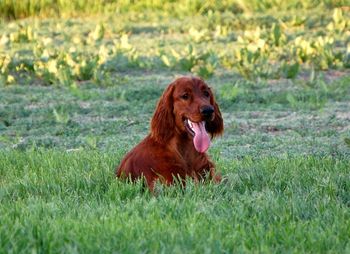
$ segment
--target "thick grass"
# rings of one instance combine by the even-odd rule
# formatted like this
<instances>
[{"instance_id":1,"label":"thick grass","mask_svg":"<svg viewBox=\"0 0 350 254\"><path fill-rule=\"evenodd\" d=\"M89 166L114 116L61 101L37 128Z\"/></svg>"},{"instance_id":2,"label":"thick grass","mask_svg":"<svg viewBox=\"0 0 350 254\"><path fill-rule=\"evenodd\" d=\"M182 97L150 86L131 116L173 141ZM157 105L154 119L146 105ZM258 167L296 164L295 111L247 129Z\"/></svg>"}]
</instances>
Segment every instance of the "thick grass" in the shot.
<instances>
[{"instance_id":1,"label":"thick grass","mask_svg":"<svg viewBox=\"0 0 350 254\"><path fill-rule=\"evenodd\" d=\"M130 1L126 0L118 1L72 0L62 0L58 1L50 0L4 0L0 2L0 14L2 18L15 19L24 18L30 16L50 16L65 16L86 15L106 13L117 13L135 11L141 12L148 10L162 12L167 15L174 15L178 16L200 14L210 11L230 11L235 13L250 12L259 12L269 10L294 10L302 8L314 8L318 6L332 8L346 5L346 0L304 0L306 1L294 0L290 1L272 0L259 1L257 0L249 1L229 0L216 2L214 1L204 1L198 0L190 1L184 0L170 1L152 0Z\"/></svg>"},{"instance_id":2,"label":"thick grass","mask_svg":"<svg viewBox=\"0 0 350 254\"><path fill-rule=\"evenodd\" d=\"M185 190L177 186L169 188L158 187L156 197L143 191L141 184L123 183L115 180L113 173L115 163L121 158L121 153L104 153L89 151L68 153L53 150L23 151L0 152L1 198L0 252L33 252L56 253L69 252L92 253L118 252L123 253L148 252L182 253L225 252L295 252L331 252L344 253L350 251L349 238L350 225L349 198L349 161L328 157L302 156L276 158L268 157L257 160L250 158L239 160L222 160L217 164L227 180L218 186L211 183L196 185L189 181Z\"/></svg>"}]
</instances>

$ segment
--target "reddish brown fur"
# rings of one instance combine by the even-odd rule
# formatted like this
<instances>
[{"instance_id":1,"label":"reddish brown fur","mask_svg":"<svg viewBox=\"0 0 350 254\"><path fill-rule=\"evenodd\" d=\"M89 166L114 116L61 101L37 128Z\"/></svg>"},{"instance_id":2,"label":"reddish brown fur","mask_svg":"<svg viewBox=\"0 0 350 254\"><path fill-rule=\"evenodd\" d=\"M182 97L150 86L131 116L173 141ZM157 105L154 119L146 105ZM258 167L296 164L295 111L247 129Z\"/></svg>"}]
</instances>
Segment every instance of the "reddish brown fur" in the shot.
<instances>
[{"instance_id":1,"label":"reddish brown fur","mask_svg":"<svg viewBox=\"0 0 350 254\"><path fill-rule=\"evenodd\" d=\"M184 118L187 118L194 122L206 120L206 128L208 133L213 137L222 134L224 129L221 113L218 106L210 89L202 79L194 77L181 77L170 84L163 94L158 103L153 117L151 123L151 133L125 156L117 170L117 177L122 178L130 178L134 180L144 176L148 186L152 192L157 179L166 184L173 184L175 177L183 181L186 177L190 177L197 181L207 175L217 182L221 180L220 175L215 174L214 165L209 159L207 154L197 152L194 147L192 137L185 128L184 122ZM214 112L210 119L204 119L200 112L200 108L210 106L214 108ZM189 96L186 100L183 96L186 92Z\"/></svg>"}]
</instances>

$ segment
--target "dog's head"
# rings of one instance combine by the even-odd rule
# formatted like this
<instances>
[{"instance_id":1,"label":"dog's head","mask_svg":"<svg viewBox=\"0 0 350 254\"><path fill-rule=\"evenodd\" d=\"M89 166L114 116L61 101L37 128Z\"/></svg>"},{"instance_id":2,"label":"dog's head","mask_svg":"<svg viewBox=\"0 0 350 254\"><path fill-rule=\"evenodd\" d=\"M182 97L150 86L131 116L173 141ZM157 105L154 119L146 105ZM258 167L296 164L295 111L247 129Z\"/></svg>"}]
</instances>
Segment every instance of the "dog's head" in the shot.
<instances>
[{"instance_id":1,"label":"dog's head","mask_svg":"<svg viewBox=\"0 0 350 254\"><path fill-rule=\"evenodd\" d=\"M205 152L208 148L210 144L210 140L209 136L212 138L223 133L223 121L219 107L210 88L202 79L195 77L182 77L177 79L167 87L159 101L155 112L151 122L151 134L158 142L163 143L167 142L176 132L181 133L186 133L188 137L193 139L194 146L198 152Z\"/></svg>"}]
</instances>

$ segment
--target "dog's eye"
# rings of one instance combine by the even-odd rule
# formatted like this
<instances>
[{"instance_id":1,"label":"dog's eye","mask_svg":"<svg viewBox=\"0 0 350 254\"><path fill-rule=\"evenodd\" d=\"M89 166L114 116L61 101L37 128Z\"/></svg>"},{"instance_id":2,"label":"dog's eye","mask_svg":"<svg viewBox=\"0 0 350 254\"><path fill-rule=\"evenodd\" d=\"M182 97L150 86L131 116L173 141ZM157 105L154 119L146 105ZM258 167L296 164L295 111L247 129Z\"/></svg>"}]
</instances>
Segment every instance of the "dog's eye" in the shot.
<instances>
[{"instance_id":1,"label":"dog's eye","mask_svg":"<svg viewBox=\"0 0 350 254\"><path fill-rule=\"evenodd\" d=\"M204 91L203 93L205 97L210 97L210 93L208 91Z\"/></svg>"},{"instance_id":2,"label":"dog's eye","mask_svg":"<svg viewBox=\"0 0 350 254\"><path fill-rule=\"evenodd\" d=\"M184 94L180 97L185 100L189 99L189 94L187 93Z\"/></svg>"}]
</instances>

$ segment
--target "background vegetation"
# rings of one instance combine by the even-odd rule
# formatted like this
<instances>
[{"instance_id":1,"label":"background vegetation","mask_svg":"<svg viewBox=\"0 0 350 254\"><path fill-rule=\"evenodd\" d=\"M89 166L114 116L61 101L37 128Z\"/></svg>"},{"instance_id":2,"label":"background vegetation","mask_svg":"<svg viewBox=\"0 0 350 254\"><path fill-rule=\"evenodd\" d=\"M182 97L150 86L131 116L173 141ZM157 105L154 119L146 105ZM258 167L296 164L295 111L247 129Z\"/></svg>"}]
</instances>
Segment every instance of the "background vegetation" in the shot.
<instances>
[{"instance_id":1,"label":"background vegetation","mask_svg":"<svg viewBox=\"0 0 350 254\"><path fill-rule=\"evenodd\" d=\"M98 1L34 0L16 1L2 0L0 6L0 163L0 253L43 252L47 253L148 252L200 253L207 252L329 252L350 253L350 165L350 9L348 1L281 1L277 0L251 1ZM149 122L156 103L164 88L178 75L201 75L214 90L224 116L225 135L213 142L209 153L226 180L218 186L208 182L197 186L189 180L187 188L157 186L157 195L153 196L143 189L141 183L131 184L114 180L114 170L124 154L148 133Z\"/></svg>"},{"instance_id":2,"label":"background vegetation","mask_svg":"<svg viewBox=\"0 0 350 254\"><path fill-rule=\"evenodd\" d=\"M318 8L325 8L330 9L338 7L348 7L349 3L347 0L307 0L303 1L295 0L288 1L280 0L265 0L261 1L255 0L248 1L234 0L212 1L192 0L194 1L184 0L167 0L163 1L159 0L143 0L139 1L127 0L103 0L99 1L93 0L76 0L72 1L66 0L3 0L0 4L0 13L4 18L13 19L23 18L31 16L48 17L76 16L106 13L109 14L115 14L135 12L157 12L167 16L180 16L196 14L196 15L205 14L211 11L226 12L230 12L236 14L251 12L265 12L271 10L285 11L290 10L298 10L303 9L308 10Z\"/></svg>"}]
</instances>

